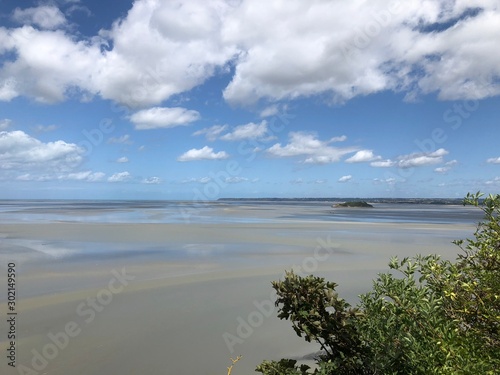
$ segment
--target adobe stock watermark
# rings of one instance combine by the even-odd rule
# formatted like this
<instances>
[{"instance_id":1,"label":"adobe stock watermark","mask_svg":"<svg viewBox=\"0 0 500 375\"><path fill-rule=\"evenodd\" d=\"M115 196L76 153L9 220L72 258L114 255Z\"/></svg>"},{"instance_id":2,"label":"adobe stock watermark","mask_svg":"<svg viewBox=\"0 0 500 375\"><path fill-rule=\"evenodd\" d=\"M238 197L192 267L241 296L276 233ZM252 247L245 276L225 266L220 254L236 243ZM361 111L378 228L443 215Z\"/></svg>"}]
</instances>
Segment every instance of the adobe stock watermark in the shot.
<instances>
[{"instance_id":1,"label":"adobe stock watermark","mask_svg":"<svg viewBox=\"0 0 500 375\"><path fill-rule=\"evenodd\" d=\"M263 325L265 319L273 315L275 311L276 292L273 288L269 298L260 301L256 300L252 301L256 309L249 313L246 319L240 316L236 318L237 327L233 333L225 332L221 335L231 355L235 352L235 346L240 345L254 333L256 329ZM329 234L326 241L322 238L316 238L317 245L312 256L304 258L300 265L294 265L290 268L295 274L304 277L317 271L320 263L325 261L341 246L337 243L333 242ZM282 278L286 275L284 272Z\"/></svg>"},{"instance_id":2,"label":"adobe stock watermark","mask_svg":"<svg viewBox=\"0 0 500 375\"><path fill-rule=\"evenodd\" d=\"M229 186L231 180L240 177L243 170L241 163L236 160L230 160L225 163L224 168L216 172L211 171L208 176L209 180L204 184L203 188L193 188L193 197L191 201L194 205L201 204L213 201L220 197L221 192ZM251 140L242 140L238 145L237 149L239 155L245 157L245 162L250 163L255 159L258 150L265 146L265 142L261 140L253 139ZM274 116L269 122L268 129L270 133L267 138L272 137L282 132L294 117L296 116L285 111ZM190 222L191 216L199 212L194 208L189 208L183 207L180 211L185 222Z\"/></svg>"},{"instance_id":3,"label":"adobe stock watermark","mask_svg":"<svg viewBox=\"0 0 500 375\"><path fill-rule=\"evenodd\" d=\"M94 147L98 147L105 139L107 135L111 134L115 129L112 119L106 118L102 119L97 127L90 130L85 129L82 131L82 135L85 139L79 142L77 145L85 150L84 155L89 155L93 151Z\"/></svg>"},{"instance_id":4,"label":"adobe stock watermark","mask_svg":"<svg viewBox=\"0 0 500 375\"><path fill-rule=\"evenodd\" d=\"M72 339L76 338L82 331L85 326L93 322L98 313L102 312L112 301L114 296L122 292L136 276L126 274L126 269L122 268L120 272L114 269L110 272L114 277L108 282L107 287L99 290L94 297L90 297L78 304L75 314L83 320L79 321L69 321L64 325L64 329L56 333L50 332L47 335L47 341L40 350L31 349L32 357L29 367L21 364L17 367L19 375L38 375L47 368L50 362L56 359L60 353L64 351L70 344Z\"/></svg>"}]
</instances>

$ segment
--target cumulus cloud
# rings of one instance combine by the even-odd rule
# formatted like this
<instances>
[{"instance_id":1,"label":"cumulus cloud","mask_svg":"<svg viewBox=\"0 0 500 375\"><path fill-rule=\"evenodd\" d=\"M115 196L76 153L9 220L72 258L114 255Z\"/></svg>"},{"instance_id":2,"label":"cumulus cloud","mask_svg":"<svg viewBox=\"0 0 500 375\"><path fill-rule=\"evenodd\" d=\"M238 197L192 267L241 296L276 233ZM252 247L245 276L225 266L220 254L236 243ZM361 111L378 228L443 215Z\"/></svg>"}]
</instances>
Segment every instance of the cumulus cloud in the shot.
<instances>
[{"instance_id":1,"label":"cumulus cloud","mask_svg":"<svg viewBox=\"0 0 500 375\"><path fill-rule=\"evenodd\" d=\"M178 107L171 108L159 107L152 108L139 111L130 116L130 121L135 124L135 129L140 130L145 130L163 128L170 128L183 125L187 125L199 119L201 115L196 111Z\"/></svg>"},{"instance_id":2,"label":"cumulus cloud","mask_svg":"<svg viewBox=\"0 0 500 375\"><path fill-rule=\"evenodd\" d=\"M60 176L59 175L58 179L69 180L84 181L93 182L102 181L105 176L105 174L101 172L84 171L82 172L70 173L66 175Z\"/></svg>"},{"instance_id":3,"label":"cumulus cloud","mask_svg":"<svg viewBox=\"0 0 500 375\"><path fill-rule=\"evenodd\" d=\"M132 176L128 171L123 171L125 172L121 172L113 174L113 175L108 178L108 182L124 182L129 180L133 177Z\"/></svg>"},{"instance_id":4,"label":"cumulus cloud","mask_svg":"<svg viewBox=\"0 0 500 375\"><path fill-rule=\"evenodd\" d=\"M56 7L52 5L41 5L41 6L24 9L16 8L13 13L12 18L15 21L22 24L33 25L37 26L43 29L55 29L62 26L66 23L66 19L62 12Z\"/></svg>"},{"instance_id":5,"label":"cumulus cloud","mask_svg":"<svg viewBox=\"0 0 500 375\"><path fill-rule=\"evenodd\" d=\"M224 151L216 152L210 147L206 146L200 149L191 149L183 154L176 159L179 161L184 162L188 161L205 160L219 160L228 158L230 156Z\"/></svg>"},{"instance_id":6,"label":"cumulus cloud","mask_svg":"<svg viewBox=\"0 0 500 375\"><path fill-rule=\"evenodd\" d=\"M226 177L225 180L226 183L231 183L235 184L236 183L240 183L249 181L249 179L244 177L234 176L232 177Z\"/></svg>"},{"instance_id":7,"label":"cumulus cloud","mask_svg":"<svg viewBox=\"0 0 500 375\"><path fill-rule=\"evenodd\" d=\"M66 20L57 7L50 5L16 10L12 17L24 26L0 30L0 54L9 51L14 57L0 68L0 100L8 101L22 94L46 103L61 101L72 95L97 95L126 105L131 108L145 108L162 103L173 95L189 91L220 72L234 72L222 95L232 104L250 105L265 98L272 102L326 93L334 102L342 102L358 96L390 90L406 93L408 98L434 92L442 99L478 99L500 94L500 54L497 47L497 37L500 33L500 10L496 1L488 0L461 1L435 0L417 0L410 2L355 1L251 0L232 1L216 0L180 0L176 2L153 0L136 0L127 15L99 34L84 40L77 31L59 29L65 26ZM271 105L262 117L275 113Z\"/></svg>"},{"instance_id":8,"label":"cumulus cloud","mask_svg":"<svg viewBox=\"0 0 500 375\"><path fill-rule=\"evenodd\" d=\"M193 133L194 136L205 135L208 141L214 141L218 139L226 141L238 141L246 139L256 139L265 137L268 132L267 120L263 120L262 122L257 124L252 122L234 127L232 131L226 132L230 127L227 125L217 125L199 130Z\"/></svg>"},{"instance_id":9,"label":"cumulus cloud","mask_svg":"<svg viewBox=\"0 0 500 375\"><path fill-rule=\"evenodd\" d=\"M161 178L157 177L150 177L142 180L142 183L145 184L160 184L162 182Z\"/></svg>"},{"instance_id":10,"label":"cumulus cloud","mask_svg":"<svg viewBox=\"0 0 500 375\"><path fill-rule=\"evenodd\" d=\"M343 183L350 181L352 179L352 175L346 175L339 178L338 182Z\"/></svg>"},{"instance_id":11,"label":"cumulus cloud","mask_svg":"<svg viewBox=\"0 0 500 375\"><path fill-rule=\"evenodd\" d=\"M65 142L61 140L45 143L29 135L22 131L0 131L0 169L7 169L26 170L28 169L41 170L63 171L70 170L80 164L83 160L83 155L85 150L75 144Z\"/></svg>"},{"instance_id":12,"label":"cumulus cloud","mask_svg":"<svg viewBox=\"0 0 500 375\"><path fill-rule=\"evenodd\" d=\"M330 142L343 142L347 140L347 136L343 135L341 136L339 136L331 138Z\"/></svg>"},{"instance_id":13,"label":"cumulus cloud","mask_svg":"<svg viewBox=\"0 0 500 375\"><path fill-rule=\"evenodd\" d=\"M443 156L447 155L448 151L442 148L433 152L423 153L413 153L408 155L400 156L397 165L401 168L407 168L424 166L436 164L443 162Z\"/></svg>"},{"instance_id":14,"label":"cumulus cloud","mask_svg":"<svg viewBox=\"0 0 500 375\"><path fill-rule=\"evenodd\" d=\"M41 174L36 172L32 173L27 173L17 176L15 180L22 181L35 181L39 182L52 181L68 181L91 182L98 182L104 180L105 174L101 172L81 171L82 172L64 173L57 174L49 173L43 173Z\"/></svg>"},{"instance_id":15,"label":"cumulus cloud","mask_svg":"<svg viewBox=\"0 0 500 375\"><path fill-rule=\"evenodd\" d=\"M384 184L393 185L397 183L398 182L404 182L404 180L397 180L396 178L392 178L393 177L389 178L383 179L376 178L373 180L374 184Z\"/></svg>"},{"instance_id":16,"label":"cumulus cloud","mask_svg":"<svg viewBox=\"0 0 500 375\"><path fill-rule=\"evenodd\" d=\"M214 126L206 128L204 128L193 133L194 136L205 135L207 139L207 140L212 141L216 140L220 135L223 132L228 128L228 125L214 125Z\"/></svg>"},{"instance_id":17,"label":"cumulus cloud","mask_svg":"<svg viewBox=\"0 0 500 375\"><path fill-rule=\"evenodd\" d=\"M365 95L389 89L397 91L437 92L442 99L450 99L491 96L499 93L500 86L494 77L498 76L500 53L489 53L493 48L494 35L500 31L500 11L492 1L478 1L474 4L484 10L468 18L463 16L467 9L465 2L450 3L443 0L432 3L422 0L401 4L396 9L391 3L354 1L348 2L268 2L263 0L243 3L236 12L237 16L227 23L235 41L243 39L248 47L245 54L239 55L235 75L224 93L227 100L234 103L250 103L262 98L283 99L329 92L335 101L344 101L359 95ZM438 27L454 19L460 19L453 26L438 30ZM256 11L259 7L267 10L260 12ZM479 58L486 58L483 64ZM293 55L293 62L288 58Z\"/></svg>"},{"instance_id":18,"label":"cumulus cloud","mask_svg":"<svg viewBox=\"0 0 500 375\"><path fill-rule=\"evenodd\" d=\"M130 135L126 134L125 135L118 137L110 137L107 142L107 143L112 144L131 144L133 143L130 138Z\"/></svg>"},{"instance_id":19,"label":"cumulus cloud","mask_svg":"<svg viewBox=\"0 0 500 375\"><path fill-rule=\"evenodd\" d=\"M269 117L277 115L279 112L279 107L276 105L272 105L263 109L260 113L260 117L264 118L265 117Z\"/></svg>"},{"instance_id":20,"label":"cumulus cloud","mask_svg":"<svg viewBox=\"0 0 500 375\"><path fill-rule=\"evenodd\" d=\"M406 155L401 155L395 160L388 159L384 160L377 160L370 163L370 165L374 167L385 168L392 167L407 168L427 166L432 165L439 164L443 162L443 157L450 152L442 148L432 152L413 153ZM443 172L449 170L458 161L454 160L445 164L446 170L436 170L436 172Z\"/></svg>"},{"instance_id":21,"label":"cumulus cloud","mask_svg":"<svg viewBox=\"0 0 500 375\"><path fill-rule=\"evenodd\" d=\"M433 170L437 173L439 173L444 174L451 170L454 165L458 164L458 161L456 160L451 160L453 161L446 162L442 167L438 167Z\"/></svg>"},{"instance_id":22,"label":"cumulus cloud","mask_svg":"<svg viewBox=\"0 0 500 375\"><path fill-rule=\"evenodd\" d=\"M347 159L346 158L346 162L351 163L368 162L378 160L382 158L379 156L374 155L373 151L371 150L361 150L357 152L353 155L353 156Z\"/></svg>"},{"instance_id":23,"label":"cumulus cloud","mask_svg":"<svg viewBox=\"0 0 500 375\"><path fill-rule=\"evenodd\" d=\"M0 69L0 100L9 101L16 97L23 95L43 103L53 103L62 101L66 98L71 88L78 88L72 92L89 92L95 94L99 93L100 89L95 81L99 74L99 66L103 59L99 46L84 40L78 41L72 36L61 30L39 30L27 25L20 28L12 29L2 38L4 43L0 50L15 52L16 59L12 61L5 62Z\"/></svg>"},{"instance_id":24,"label":"cumulus cloud","mask_svg":"<svg viewBox=\"0 0 500 375\"><path fill-rule=\"evenodd\" d=\"M184 183L200 183L205 184L211 181L212 179L213 178L206 176L208 177L195 178L191 178L182 180L181 182Z\"/></svg>"},{"instance_id":25,"label":"cumulus cloud","mask_svg":"<svg viewBox=\"0 0 500 375\"><path fill-rule=\"evenodd\" d=\"M500 185L500 177L496 177L492 180L489 180L484 183L487 185Z\"/></svg>"},{"instance_id":26,"label":"cumulus cloud","mask_svg":"<svg viewBox=\"0 0 500 375\"><path fill-rule=\"evenodd\" d=\"M389 159L385 159L387 160L382 160L371 162L370 165L374 167L379 167L383 168L392 167L397 163Z\"/></svg>"},{"instance_id":27,"label":"cumulus cloud","mask_svg":"<svg viewBox=\"0 0 500 375\"><path fill-rule=\"evenodd\" d=\"M130 160L126 157L124 156L119 158L115 161L118 163L128 163L129 161Z\"/></svg>"},{"instance_id":28,"label":"cumulus cloud","mask_svg":"<svg viewBox=\"0 0 500 375\"><path fill-rule=\"evenodd\" d=\"M487 163L496 164L500 164L500 157L496 157L498 158L491 158L487 159Z\"/></svg>"},{"instance_id":29,"label":"cumulus cloud","mask_svg":"<svg viewBox=\"0 0 500 375\"><path fill-rule=\"evenodd\" d=\"M291 132L289 135L289 143L284 146L278 143L270 147L267 151L268 154L275 157L302 157L302 162L314 164L323 164L337 162L341 159L342 156L357 151L357 148L352 147L340 148L329 146L329 142L320 141L314 134L303 132Z\"/></svg>"},{"instance_id":30,"label":"cumulus cloud","mask_svg":"<svg viewBox=\"0 0 500 375\"><path fill-rule=\"evenodd\" d=\"M253 122L243 125L236 126L233 131L224 135L220 137L221 140L232 141L237 141L245 139L254 139L261 138L265 136L267 132L267 121L263 120L260 124L253 123Z\"/></svg>"}]
</instances>

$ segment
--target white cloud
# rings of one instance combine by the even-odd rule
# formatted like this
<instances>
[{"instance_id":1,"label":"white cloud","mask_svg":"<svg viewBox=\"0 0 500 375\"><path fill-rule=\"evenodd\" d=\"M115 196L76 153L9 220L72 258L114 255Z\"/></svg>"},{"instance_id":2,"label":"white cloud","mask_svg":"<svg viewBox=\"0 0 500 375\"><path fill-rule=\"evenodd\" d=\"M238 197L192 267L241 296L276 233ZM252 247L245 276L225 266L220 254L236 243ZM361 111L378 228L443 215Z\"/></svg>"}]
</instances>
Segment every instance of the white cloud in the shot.
<instances>
[{"instance_id":1,"label":"white cloud","mask_svg":"<svg viewBox=\"0 0 500 375\"><path fill-rule=\"evenodd\" d=\"M357 148L350 147L344 148L338 148L327 145L329 142L320 141L314 134L302 132L291 132L289 135L290 141L287 145L283 146L279 143L272 146L266 151L271 155L277 157L304 157L303 163L321 164L337 162L346 154L357 151Z\"/></svg>"},{"instance_id":2,"label":"white cloud","mask_svg":"<svg viewBox=\"0 0 500 375\"><path fill-rule=\"evenodd\" d=\"M9 30L2 49L15 53L16 57L14 61L5 62L0 69L0 100L9 101L18 96L24 95L43 103L55 103L65 99L71 88L78 88L74 92L98 94L100 90L95 81L99 71L103 58L100 50L100 46L83 40L79 41L74 37L60 30L38 30L29 25Z\"/></svg>"},{"instance_id":3,"label":"white cloud","mask_svg":"<svg viewBox=\"0 0 500 375\"><path fill-rule=\"evenodd\" d=\"M21 181L46 181L53 178L46 177L48 176L33 175L26 173L27 174L23 174L16 177L16 180Z\"/></svg>"},{"instance_id":4,"label":"white cloud","mask_svg":"<svg viewBox=\"0 0 500 375\"><path fill-rule=\"evenodd\" d=\"M42 5L40 6L31 8L23 9L17 8L14 10L12 18L15 21L22 24L35 25L43 29L55 29L64 25L66 22L65 16L63 14L57 7L50 5Z\"/></svg>"},{"instance_id":5,"label":"white cloud","mask_svg":"<svg viewBox=\"0 0 500 375\"><path fill-rule=\"evenodd\" d=\"M382 179L376 178L373 180L375 184L386 183L384 184L392 185L396 184L398 182L404 182L404 180L398 180L395 178L390 178Z\"/></svg>"},{"instance_id":6,"label":"white cloud","mask_svg":"<svg viewBox=\"0 0 500 375\"><path fill-rule=\"evenodd\" d=\"M292 184L303 184L304 182L302 178L298 178L289 182Z\"/></svg>"},{"instance_id":7,"label":"white cloud","mask_svg":"<svg viewBox=\"0 0 500 375\"><path fill-rule=\"evenodd\" d=\"M496 2L487 0L468 5L461 1L451 3L445 0L431 2L423 0L402 3L394 10L393 3L357 1L342 2L330 1L306 2L295 0L285 2L260 0L243 2L225 26L229 38L245 46L245 52L238 56L235 75L223 95L232 103L249 104L263 97L275 100L330 92L333 101L344 101L359 95L365 95L386 90L405 91L411 94L437 92L442 99L478 98L494 95L500 93L500 85L495 79L500 73L500 54L494 47L495 35L500 34L500 11ZM464 18L453 27L431 33L424 28L435 23L445 23L460 15L467 7L478 6L485 9L474 17Z\"/></svg>"},{"instance_id":8,"label":"white cloud","mask_svg":"<svg viewBox=\"0 0 500 375\"><path fill-rule=\"evenodd\" d=\"M500 177L496 177L492 180L489 180L484 183L487 185L500 185Z\"/></svg>"},{"instance_id":9,"label":"white cloud","mask_svg":"<svg viewBox=\"0 0 500 375\"><path fill-rule=\"evenodd\" d=\"M145 130L163 128L170 128L178 126L187 125L199 119L201 115L196 111L178 107L169 108L161 107L154 107L152 108L139 111L130 116L130 121L135 124L135 129L140 130Z\"/></svg>"},{"instance_id":10,"label":"white cloud","mask_svg":"<svg viewBox=\"0 0 500 375\"><path fill-rule=\"evenodd\" d=\"M339 178L338 182L344 183L350 181L352 179L352 175L346 175Z\"/></svg>"},{"instance_id":11,"label":"white cloud","mask_svg":"<svg viewBox=\"0 0 500 375\"><path fill-rule=\"evenodd\" d=\"M112 144L131 144L133 143L130 138L130 135L126 134L125 135L118 137L110 137L107 142L107 143Z\"/></svg>"},{"instance_id":12,"label":"white cloud","mask_svg":"<svg viewBox=\"0 0 500 375\"><path fill-rule=\"evenodd\" d=\"M115 23L108 35L116 47L106 54L106 65L101 74L103 97L114 99L133 106L160 103L174 94L187 91L200 84L214 73L216 66L223 66L239 52L233 43L224 42L221 29L226 18L232 9L231 4L221 0L192 0L179 2L150 1L136 1L125 19L119 23ZM116 71L117 66L122 69Z\"/></svg>"},{"instance_id":13,"label":"white cloud","mask_svg":"<svg viewBox=\"0 0 500 375\"><path fill-rule=\"evenodd\" d=\"M316 184L324 184L328 182L326 179L316 179L318 180L314 180L313 183Z\"/></svg>"},{"instance_id":14,"label":"white cloud","mask_svg":"<svg viewBox=\"0 0 500 375\"><path fill-rule=\"evenodd\" d=\"M252 122L242 125L237 126L231 131L221 135L224 132L228 130L229 126L227 125L217 125L199 130L192 134L196 136L201 135L205 135L208 141L214 141L217 139L228 141L239 141L245 139L254 139L266 137L268 130L267 125L267 121L264 120L258 124Z\"/></svg>"},{"instance_id":15,"label":"white cloud","mask_svg":"<svg viewBox=\"0 0 500 375\"><path fill-rule=\"evenodd\" d=\"M119 158L115 161L118 163L128 163L129 161L130 160L126 157L124 156Z\"/></svg>"},{"instance_id":16,"label":"white cloud","mask_svg":"<svg viewBox=\"0 0 500 375\"><path fill-rule=\"evenodd\" d=\"M367 162L381 159L381 157L379 156L374 155L373 151L371 150L360 150L350 158L346 159L346 162L351 163Z\"/></svg>"},{"instance_id":17,"label":"white cloud","mask_svg":"<svg viewBox=\"0 0 500 375\"><path fill-rule=\"evenodd\" d=\"M236 126L233 131L224 135L220 137L221 140L232 141L237 141L245 139L254 139L261 138L265 136L267 132L267 121L263 120L260 124L250 123L243 125Z\"/></svg>"},{"instance_id":18,"label":"white cloud","mask_svg":"<svg viewBox=\"0 0 500 375\"><path fill-rule=\"evenodd\" d=\"M496 164L500 164L500 157L496 157L498 158L491 158L487 159L487 163Z\"/></svg>"},{"instance_id":19,"label":"white cloud","mask_svg":"<svg viewBox=\"0 0 500 375\"><path fill-rule=\"evenodd\" d=\"M446 173L451 170L454 165L458 164L458 162L457 160L453 160L448 162L447 162L443 165L445 166L435 168L434 171L437 173L442 173L442 174Z\"/></svg>"},{"instance_id":20,"label":"white cloud","mask_svg":"<svg viewBox=\"0 0 500 375\"><path fill-rule=\"evenodd\" d=\"M148 177L150 178L143 179L142 182L144 184L160 184L162 182L161 178L157 177Z\"/></svg>"},{"instance_id":21,"label":"white cloud","mask_svg":"<svg viewBox=\"0 0 500 375\"><path fill-rule=\"evenodd\" d=\"M59 177L59 179L68 180L84 181L93 182L102 181L105 176L105 174L101 172L84 171L84 172L69 173L69 174L62 176Z\"/></svg>"},{"instance_id":22,"label":"white cloud","mask_svg":"<svg viewBox=\"0 0 500 375\"><path fill-rule=\"evenodd\" d=\"M270 117L275 115L279 113L279 109L277 105L272 105L263 109L260 113L260 117L264 118L265 117Z\"/></svg>"},{"instance_id":23,"label":"white cloud","mask_svg":"<svg viewBox=\"0 0 500 375\"><path fill-rule=\"evenodd\" d=\"M47 103L57 102L74 95L96 95L136 108L158 105L176 94L187 92L220 72L229 73L228 67L234 67L234 74L223 94L229 103L248 105L267 98L271 101L325 94L335 102L342 102L357 96L390 90L406 93L408 98L434 92L442 99L477 99L500 94L500 52L497 46L497 37L500 33L500 8L495 0L454 1L442 0L416 0L408 2L361 1L246 0L236 1L212 0L182 0L176 1L136 0L125 17L114 23L110 30L101 30L98 35L84 39L74 30L53 30L65 26L66 20L55 6L46 5L15 11L13 17L26 25L16 28L0 28L0 53L12 51L13 60L4 63L0 69L0 100L7 101L22 95ZM465 10L478 6L481 10L465 18ZM273 113L272 104L267 113Z\"/></svg>"},{"instance_id":24,"label":"white cloud","mask_svg":"<svg viewBox=\"0 0 500 375\"><path fill-rule=\"evenodd\" d=\"M10 127L11 123L12 125L12 120L8 119L2 119L4 120L0 120L0 131L5 130Z\"/></svg>"},{"instance_id":25,"label":"white cloud","mask_svg":"<svg viewBox=\"0 0 500 375\"><path fill-rule=\"evenodd\" d=\"M194 136L205 135L207 139L207 140L212 141L216 140L222 132L223 132L229 127L226 125L215 125L213 126L208 128L204 128L193 133Z\"/></svg>"},{"instance_id":26,"label":"white cloud","mask_svg":"<svg viewBox=\"0 0 500 375\"><path fill-rule=\"evenodd\" d=\"M407 168L424 166L436 164L443 162L443 156L447 155L448 151L442 148L433 152L423 153L415 153L407 155L401 156L398 159L397 165L401 168Z\"/></svg>"},{"instance_id":27,"label":"white cloud","mask_svg":"<svg viewBox=\"0 0 500 375\"><path fill-rule=\"evenodd\" d=\"M40 182L49 181L69 181L92 182L98 182L104 180L105 174L101 172L83 171L82 172L78 172L58 174L51 174L27 173L23 174L16 177L16 180L23 181L36 181Z\"/></svg>"},{"instance_id":28,"label":"white cloud","mask_svg":"<svg viewBox=\"0 0 500 375\"><path fill-rule=\"evenodd\" d=\"M37 125L32 128L35 132L40 133L44 133L54 131L58 128L56 125L46 125L48 126L41 125Z\"/></svg>"},{"instance_id":29,"label":"white cloud","mask_svg":"<svg viewBox=\"0 0 500 375\"><path fill-rule=\"evenodd\" d=\"M205 184L211 181L212 179L213 178L206 176L208 177L194 178L185 179L181 182L184 183L200 183Z\"/></svg>"},{"instance_id":30,"label":"white cloud","mask_svg":"<svg viewBox=\"0 0 500 375\"><path fill-rule=\"evenodd\" d=\"M207 146L206 146L201 149L192 149L183 154L176 159L182 162L200 160L216 160L225 159L230 156L224 151L222 151L215 153L213 149Z\"/></svg>"},{"instance_id":31,"label":"white cloud","mask_svg":"<svg viewBox=\"0 0 500 375\"><path fill-rule=\"evenodd\" d=\"M61 171L70 170L81 163L83 159L84 150L75 144L65 142L61 140L53 142L44 143L37 139L30 136L22 131L14 131L10 132L4 131L0 131L0 169L7 169L28 170L26 169Z\"/></svg>"},{"instance_id":32,"label":"white cloud","mask_svg":"<svg viewBox=\"0 0 500 375\"><path fill-rule=\"evenodd\" d=\"M376 167L381 167L383 168L392 167L397 163L389 159L387 159L385 160L375 161L370 163L371 166Z\"/></svg>"},{"instance_id":33,"label":"white cloud","mask_svg":"<svg viewBox=\"0 0 500 375\"><path fill-rule=\"evenodd\" d=\"M343 142L347 140L347 136L343 135L341 136L334 137L330 139L330 142Z\"/></svg>"},{"instance_id":34,"label":"white cloud","mask_svg":"<svg viewBox=\"0 0 500 375\"><path fill-rule=\"evenodd\" d=\"M391 167L408 168L426 166L438 164L443 162L443 157L450 152L442 148L432 152L414 153L400 156L394 161L389 159L383 160L379 160L371 162L370 165L374 167L386 168ZM448 171L451 167L457 163L456 159L446 163L444 169L436 168L435 172L442 173Z\"/></svg>"},{"instance_id":35,"label":"white cloud","mask_svg":"<svg viewBox=\"0 0 500 375\"><path fill-rule=\"evenodd\" d=\"M225 180L226 183L240 183L249 181L249 179L244 177L234 176L232 177L227 177Z\"/></svg>"},{"instance_id":36,"label":"white cloud","mask_svg":"<svg viewBox=\"0 0 500 375\"><path fill-rule=\"evenodd\" d=\"M111 176L108 178L108 182L124 182L129 180L133 177L131 175L128 171L126 171L122 172L116 173Z\"/></svg>"}]
</instances>

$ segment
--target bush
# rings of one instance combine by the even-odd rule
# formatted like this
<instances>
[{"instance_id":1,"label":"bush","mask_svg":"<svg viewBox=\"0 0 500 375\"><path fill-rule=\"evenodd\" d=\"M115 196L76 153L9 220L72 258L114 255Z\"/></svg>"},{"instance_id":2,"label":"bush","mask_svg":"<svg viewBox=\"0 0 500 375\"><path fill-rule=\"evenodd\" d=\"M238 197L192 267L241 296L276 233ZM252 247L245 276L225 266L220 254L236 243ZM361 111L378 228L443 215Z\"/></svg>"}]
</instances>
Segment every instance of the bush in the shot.
<instances>
[{"instance_id":1,"label":"bush","mask_svg":"<svg viewBox=\"0 0 500 375\"><path fill-rule=\"evenodd\" d=\"M278 318L290 320L297 335L309 342L315 341L322 347L322 353L316 360L316 369L305 365L298 367L295 360L265 361L255 370L266 375L346 374L495 374L500 365L500 342L499 337L500 315L500 195L488 196L480 205L480 193L472 195L468 194L463 203L481 207L485 215L484 221L478 224L473 240L454 241L463 250L454 262L441 260L437 255L421 256L399 260L393 257L389 264L390 272L379 274L370 292L361 296L358 307L352 307L335 293L336 284L314 276L300 277L288 271L283 280L271 283L277 292Z\"/></svg>"}]
</instances>

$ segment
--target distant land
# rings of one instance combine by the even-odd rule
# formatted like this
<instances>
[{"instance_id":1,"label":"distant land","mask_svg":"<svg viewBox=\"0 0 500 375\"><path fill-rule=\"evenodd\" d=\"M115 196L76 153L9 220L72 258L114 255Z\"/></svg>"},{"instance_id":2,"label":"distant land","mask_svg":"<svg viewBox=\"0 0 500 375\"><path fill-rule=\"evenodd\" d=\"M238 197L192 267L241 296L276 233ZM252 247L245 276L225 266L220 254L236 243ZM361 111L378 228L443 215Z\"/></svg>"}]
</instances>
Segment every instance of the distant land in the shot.
<instances>
[{"instance_id":1,"label":"distant land","mask_svg":"<svg viewBox=\"0 0 500 375\"><path fill-rule=\"evenodd\" d=\"M364 208L373 208L373 205L370 204L365 201L348 201L344 203L333 204L332 207L345 207Z\"/></svg>"},{"instance_id":2,"label":"distant land","mask_svg":"<svg viewBox=\"0 0 500 375\"><path fill-rule=\"evenodd\" d=\"M227 202L235 201L256 202L326 202L333 203L356 202L384 203L403 204L419 204L442 205L461 205L463 202L463 198L337 198L333 197L329 198L316 198L309 197L305 198L219 198L218 201Z\"/></svg>"}]
</instances>

